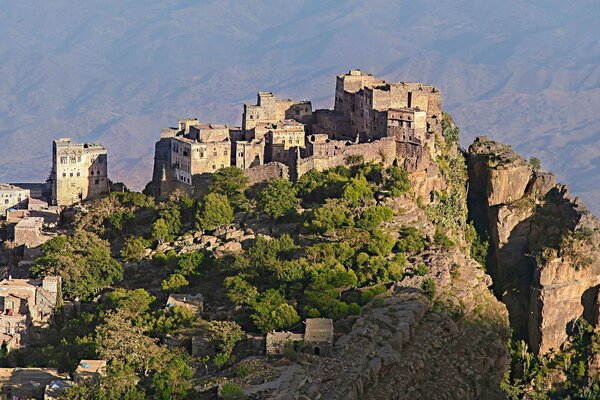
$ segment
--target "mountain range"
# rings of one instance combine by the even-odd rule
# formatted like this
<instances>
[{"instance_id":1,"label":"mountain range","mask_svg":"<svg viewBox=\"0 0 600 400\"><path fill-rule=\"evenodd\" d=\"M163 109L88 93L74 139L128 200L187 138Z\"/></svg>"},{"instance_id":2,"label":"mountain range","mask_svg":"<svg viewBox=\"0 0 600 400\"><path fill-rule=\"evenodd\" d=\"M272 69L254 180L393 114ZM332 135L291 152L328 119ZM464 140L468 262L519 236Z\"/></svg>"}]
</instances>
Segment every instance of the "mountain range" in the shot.
<instances>
[{"instance_id":1,"label":"mountain range","mask_svg":"<svg viewBox=\"0 0 600 400\"><path fill-rule=\"evenodd\" d=\"M175 0L171 1L112 0L27 2L1 2L0 16L0 182L43 181L50 170L51 141L57 137L70 137L77 141L100 142L108 148L111 178L140 190L151 177L153 146L162 127L176 124L178 118L193 116L207 122L240 124L243 102L254 102L257 90L269 90L284 98L311 99L315 108L332 107L336 75L355 67L392 81L424 81L442 89L445 107L462 129L463 146L481 134L512 144L522 155L540 157L543 168L554 171L594 211L600 211L600 82L600 3L592 0L565 2L555 0L457 1L365 1L299 0L292 2L269 0L256 2Z\"/></svg>"}]
</instances>

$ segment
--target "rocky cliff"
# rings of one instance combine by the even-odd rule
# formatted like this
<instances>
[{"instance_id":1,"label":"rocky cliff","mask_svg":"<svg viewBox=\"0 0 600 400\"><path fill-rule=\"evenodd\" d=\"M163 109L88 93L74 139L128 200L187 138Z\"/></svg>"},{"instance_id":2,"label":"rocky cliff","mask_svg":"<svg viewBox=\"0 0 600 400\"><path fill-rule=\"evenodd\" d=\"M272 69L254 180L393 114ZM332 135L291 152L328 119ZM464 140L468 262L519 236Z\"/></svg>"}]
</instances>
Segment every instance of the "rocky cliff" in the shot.
<instances>
[{"instance_id":1,"label":"rocky cliff","mask_svg":"<svg viewBox=\"0 0 600 400\"><path fill-rule=\"evenodd\" d=\"M534 351L540 353L559 348L566 339L571 322L582 316L593 323L597 317L596 305L600 280L599 223L578 200L570 197L566 187L557 184L553 175L537 171L510 147L481 137L470 146L468 154L469 189L468 200L470 213L480 234L489 238L490 248L488 259L489 271L493 278L495 294L508 306L511 325L517 336L527 340Z\"/></svg>"},{"instance_id":2,"label":"rocky cliff","mask_svg":"<svg viewBox=\"0 0 600 400\"><path fill-rule=\"evenodd\" d=\"M249 394L255 399L412 399L416 398L439 399L504 399L500 383L510 364L506 345L509 335L507 309L493 295L489 288L493 282L477 262L466 255L462 248L444 249L430 243L427 250L410 257L410 265L425 265L429 273L424 276L410 276L395 284L361 310L361 314L336 322L336 338L334 354L330 359L303 354L298 362L281 361L261 365L266 378L260 379L261 383L246 387ZM409 198L392 205L405 211L391 224L416 226L429 237L434 236L435 228L428 220L424 212ZM429 279L435 283L435 294L428 296L422 290L424 281Z\"/></svg>"}]
</instances>

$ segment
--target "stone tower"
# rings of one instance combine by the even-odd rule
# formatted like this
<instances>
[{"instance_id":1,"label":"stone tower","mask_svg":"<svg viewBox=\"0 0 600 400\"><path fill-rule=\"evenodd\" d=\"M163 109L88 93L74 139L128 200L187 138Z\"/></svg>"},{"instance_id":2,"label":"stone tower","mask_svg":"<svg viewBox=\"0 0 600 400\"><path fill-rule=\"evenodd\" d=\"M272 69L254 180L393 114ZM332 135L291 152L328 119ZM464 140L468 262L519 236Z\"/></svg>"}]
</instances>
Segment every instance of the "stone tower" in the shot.
<instances>
[{"instance_id":1,"label":"stone tower","mask_svg":"<svg viewBox=\"0 0 600 400\"><path fill-rule=\"evenodd\" d=\"M50 179L52 186L52 204L59 206L69 206L81 201L94 199L109 193L109 185L107 165L107 151L103 146L94 144L74 144L68 137L53 141L53 161Z\"/></svg>"}]
</instances>

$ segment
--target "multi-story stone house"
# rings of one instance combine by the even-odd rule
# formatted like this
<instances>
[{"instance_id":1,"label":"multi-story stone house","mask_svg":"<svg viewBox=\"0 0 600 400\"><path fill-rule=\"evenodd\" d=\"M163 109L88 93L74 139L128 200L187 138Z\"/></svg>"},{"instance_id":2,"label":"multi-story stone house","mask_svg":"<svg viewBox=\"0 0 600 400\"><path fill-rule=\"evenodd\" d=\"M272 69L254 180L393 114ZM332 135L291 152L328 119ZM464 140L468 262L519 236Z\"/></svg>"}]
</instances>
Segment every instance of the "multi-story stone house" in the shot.
<instances>
[{"instance_id":1,"label":"multi-story stone house","mask_svg":"<svg viewBox=\"0 0 600 400\"><path fill-rule=\"evenodd\" d=\"M245 104L242 119L242 129L244 132L247 140L256 138L261 139L253 133L259 123L269 123L271 124L288 119L292 119L310 126L313 118L312 111L312 106L310 101L296 101L288 99L280 99L276 97L270 92L258 92L256 105Z\"/></svg>"},{"instance_id":2,"label":"multi-story stone house","mask_svg":"<svg viewBox=\"0 0 600 400\"><path fill-rule=\"evenodd\" d=\"M0 184L0 216L5 216L7 210L11 208L27 208L27 202L30 196L30 190L13 185L9 184Z\"/></svg>"},{"instance_id":3,"label":"multi-story stone house","mask_svg":"<svg viewBox=\"0 0 600 400\"><path fill-rule=\"evenodd\" d=\"M287 165L293 158L292 152L300 148L305 149L305 125L295 120L287 119L270 125L265 137L266 143L266 151L267 153L265 158L267 162L279 162Z\"/></svg>"},{"instance_id":4,"label":"multi-story stone house","mask_svg":"<svg viewBox=\"0 0 600 400\"><path fill-rule=\"evenodd\" d=\"M82 201L96 199L109 193L109 185L107 161L107 151L103 146L95 144L81 144L73 143L68 137L53 141L53 155L51 175L49 179L52 187L51 204L59 206L68 206Z\"/></svg>"},{"instance_id":5,"label":"multi-story stone house","mask_svg":"<svg viewBox=\"0 0 600 400\"><path fill-rule=\"evenodd\" d=\"M48 276L42 280L20 279L5 279L0 282L0 342L5 342L9 349L20 347L28 338L31 329L45 327L50 323L59 300L61 281L60 277Z\"/></svg>"}]
</instances>

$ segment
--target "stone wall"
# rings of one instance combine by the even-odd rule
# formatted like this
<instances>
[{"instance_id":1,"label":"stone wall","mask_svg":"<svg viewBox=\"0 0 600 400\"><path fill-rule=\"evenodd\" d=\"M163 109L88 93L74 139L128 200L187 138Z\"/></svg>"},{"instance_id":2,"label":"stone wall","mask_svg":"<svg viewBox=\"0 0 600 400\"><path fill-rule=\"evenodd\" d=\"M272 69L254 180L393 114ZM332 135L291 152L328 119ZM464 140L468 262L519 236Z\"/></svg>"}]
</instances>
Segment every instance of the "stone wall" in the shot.
<instances>
[{"instance_id":1,"label":"stone wall","mask_svg":"<svg viewBox=\"0 0 600 400\"><path fill-rule=\"evenodd\" d=\"M289 179L289 169L286 165L276 162L273 162L261 165L244 170L244 174L249 178L249 185L252 186L273 179L280 178L284 178Z\"/></svg>"},{"instance_id":2,"label":"stone wall","mask_svg":"<svg viewBox=\"0 0 600 400\"><path fill-rule=\"evenodd\" d=\"M362 157L364 162L382 163L385 165L391 165L396 158L396 141L392 138L386 138L370 143L356 144L347 146L338 150L338 153L333 156L323 157L313 156L306 158L297 159L295 165L295 169L292 173L292 178L297 179L311 170L322 171L346 164L348 157L357 156Z\"/></svg>"}]
</instances>

